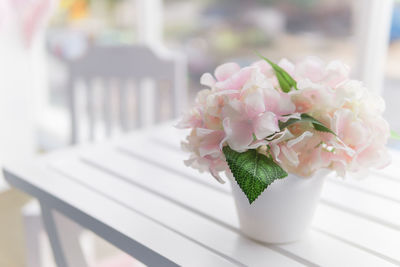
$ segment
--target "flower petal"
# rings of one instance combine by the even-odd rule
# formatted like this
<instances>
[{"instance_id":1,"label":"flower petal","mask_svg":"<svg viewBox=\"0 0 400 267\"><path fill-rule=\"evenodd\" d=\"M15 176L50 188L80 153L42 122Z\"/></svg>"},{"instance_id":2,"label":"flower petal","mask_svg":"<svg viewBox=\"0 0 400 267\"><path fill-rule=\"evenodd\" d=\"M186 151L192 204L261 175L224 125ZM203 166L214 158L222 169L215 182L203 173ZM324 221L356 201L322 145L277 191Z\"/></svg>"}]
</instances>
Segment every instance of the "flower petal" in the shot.
<instances>
[{"instance_id":1,"label":"flower petal","mask_svg":"<svg viewBox=\"0 0 400 267\"><path fill-rule=\"evenodd\" d=\"M221 177L219 172L212 166L211 167L210 165L209 170L212 175L219 183L224 184L225 182Z\"/></svg>"},{"instance_id":2,"label":"flower petal","mask_svg":"<svg viewBox=\"0 0 400 267\"><path fill-rule=\"evenodd\" d=\"M213 76L209 73L205 73L201 76L200 80L200 84L205 85L203 86L213 87L216 82L216 81Z\"/></svg>"},{"instance_id":3,"label":"flower petal","mask_svg":"<svg viewBox=\"0 0 400 267\"><path fill-rule=\"evenodd\" d=\"M324 78L324 82L328 84L330 86L334 88L335 88L340 84L348 79L350 71L350 68L346 65L339 61L332 61L326 66Z\"/></svg>"},{"instance_id":4,"label":"flower petal","mask_svg":"<svg viewBox=\"0 0 400 267\"><path fill-rule=\"evenodd\" d=\"M217 155L221 153L220 146L220 141L224 139L225 135L223 131L216 131L211 134L207 135L200 143L199 149L199 153L201 157L204 157L208 155Z\"/></svg>"},{"instance_id":5,"label":"flower petal","mask_svg":"<svg viewBox=\"0 0 400 267\"><path fill-rule=\"evenodd\" d=\"M304 60L299 62L296 66L296 71L295 69L296 76L300 77L304 79L308 79L313 82L317 82L323 79L324 71L324 62L320 59L317 57L310 57L312 56L308 57Z\"/></svg>"},{"instance_id":6,"label":"flower petal","mask_svg":"<svg viewBox=\"0 0 400 267\"><path fill-rule=\"evenodd\" d=\"M291 114L287 116L283 116L279 117L279 120L282 122L286 122L290 119L299 119L301 118L301 114L299 113L294 113L292 114Z\"/></svg>"},{"instance_id":7,"label":"flower petal","mask_svg":"<svg viewBox=\"0 0 400 267\"><path fill-rule=\"evenodd\" d=\"M224 130L227 137L226 139L230 148L238 152L242 152L246 151L248 146L252 143L253 139L252 132L252 128L250 122L244 121L231 122L230 118L225 118L223 121Z\"/></svg>"},{"instance_id":8,"label":"flower petal","mask_svg":"<svg viewBox=\"0 0 400 267\"><path fill-rule=\"evenodd\" d=\"M214 74L218 81L223 81L227 79L240 70L240 66L238 64L234 63L226 63L217 67Z\"/></svg>"},{"instance_id":9,"label":"flower petal","mask_svg":"<svg viewBox=\"0 0 400 267\"><path fill-rule=\"evenodd\" d=\"M280 131L277 118L275 114L271 112L265 112L260 116L255 119L254 124L254 133L257 139L261 140L275 133Z\"/></svg>"},{"instance_id":10,"label":"flower petal","mask_svg":"<svg viewBox=\"0 0 400 267\"><path fill-rule=\"evenodd\" d=\"M305 132L301 134L301 135L294 139L290 140L287 142L287 146L290 148L296 144L302 141L306 138L308 138L314 135L312 134L314 133L308 132L310 131L305 131Z\"/></svg>"},{"instance_id":11,"label":"flower petal","mask_svg":"<svg viewBox=\"0 0 400 267\"><path fill-rule=\"evenodd\" d=\"M219 81L215 84L215 88L216 87L220 90L237 90L241 89L251 76L252 70L255 69L251 67L247 67L242 69L230 77L225 80Z\"/></svg>"},{"instance_id":12,"label":"flower petal","mask_svg":"<svg viewBox=\"0 0 400 267\"><path fill-rule=\"evenodd\" d=\"M244 102L247 115L249 118L253 118L265 111L265 106L262 92L259 88L259 90L254 90L254 91L247 94L244 99Z\"/></svg>"},{"instance_id":13,"label":"flower petal","mask_svg":"<svg viewBox=\"0 0 400 267\"><path fill-rule=\"evenodd\" d=\"M280 147L280 149L282 153L286 158L289 163L295 167L297 167L299 165L299 161L298 154L292 149L287 146L284 145Z\"/></svg>"}]
</instances>

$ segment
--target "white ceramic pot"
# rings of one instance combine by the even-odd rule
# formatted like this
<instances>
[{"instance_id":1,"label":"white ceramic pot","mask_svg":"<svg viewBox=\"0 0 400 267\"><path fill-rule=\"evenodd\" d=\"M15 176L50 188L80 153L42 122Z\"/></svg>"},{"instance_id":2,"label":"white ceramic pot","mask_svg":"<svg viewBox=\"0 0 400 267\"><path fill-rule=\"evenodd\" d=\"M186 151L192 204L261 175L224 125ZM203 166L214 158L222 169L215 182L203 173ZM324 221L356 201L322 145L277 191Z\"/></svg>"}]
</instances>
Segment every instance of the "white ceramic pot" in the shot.
<instances>
[{"instance_id":1,"label":"white ceramic pot","mask_svg":"<svg viewBox=\"0 0 400 267\"><path fill-rule=\"evenodd\" d=\"M321 191L326 177L330 172L326 170L319 170L313 177L305 178L290 174L286 178L277 180L273 183L250 205L245 195L235 181L231 179L232 191L235 201L239 218L240 226L242 233L255 240L267 243L286 243L299 240L305 233L311 224L315 209L318 203Z\"/></svg>"}]
</instances>

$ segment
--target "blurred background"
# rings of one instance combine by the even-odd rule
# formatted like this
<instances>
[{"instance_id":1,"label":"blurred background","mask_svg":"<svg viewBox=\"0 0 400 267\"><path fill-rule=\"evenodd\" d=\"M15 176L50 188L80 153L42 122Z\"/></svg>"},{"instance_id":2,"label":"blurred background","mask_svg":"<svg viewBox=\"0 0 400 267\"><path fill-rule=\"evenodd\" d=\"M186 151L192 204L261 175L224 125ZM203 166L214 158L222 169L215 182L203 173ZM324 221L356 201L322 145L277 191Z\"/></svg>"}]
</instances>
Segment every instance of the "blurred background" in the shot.
<instances>
[{"instance_id":1,"label":"blurred background","mask_svg":"<svg viewBox=\"0 0 400 267\"><path fill-rule=\"evenodd\" d=\"M0 132L0 163L19 160L38 153L45 153L71 144L71 132L70 73L72 64L97 47L113 47L156 46L169 51L174 51L186 61L184 88L186 92L183 107L192 101L196 92L201 89L199 82L201 74L212 71L218 64L233 60L244 66L256 60L255 50L276 61L283 57L295 61L309 55L314 55L326 60L340 59L352 67L353 77L362 79L368 87L384 96L387 105L386 116L393 130L400 131L400 121L397 117L400 111L397 101L400 97L400 1L377 0L174 0L0 0L0 121L2 128ZM0 266L26 266L27 254L20 209L30 200L26 196L9 188L0 181ZM98 238L88 233L85 238L95 245L88 249L93 266L132 266L137 264ZM41 254L46 266L53 266L51 253L43 236ZM173 113L173 101L162 104L160 114ZM90 104L101 110L102 97L93 97ZM119 261L113 265L106 258L115 254ZM139 105L142 99L136 94L131 95L138 100L133 105ZM132 124L124 130L134 130L139 124ZM82 104L77 93L76 110ZM167 115L154 121L167 120ZM171 95L171 91L164 91L165 96ZM86 123L83 115L81 125ZM103 139L100 135L93 139ZM122 105L117 101L114 106ZM133 114L136 109L130 109Z\"/></svg>"}]
</instances>

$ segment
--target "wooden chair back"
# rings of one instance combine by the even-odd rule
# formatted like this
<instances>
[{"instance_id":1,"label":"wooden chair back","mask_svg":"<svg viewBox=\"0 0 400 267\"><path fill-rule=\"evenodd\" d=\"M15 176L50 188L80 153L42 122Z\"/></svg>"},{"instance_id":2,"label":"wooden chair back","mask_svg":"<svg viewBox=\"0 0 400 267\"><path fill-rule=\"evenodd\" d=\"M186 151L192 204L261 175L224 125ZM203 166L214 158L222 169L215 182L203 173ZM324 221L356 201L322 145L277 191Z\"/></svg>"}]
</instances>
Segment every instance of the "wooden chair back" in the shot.
<instances>
[{"instance_id":1,"label":"wooden chair back","mask_svg":"<svg viewBox=\"0 0 400 267\"><path fill-rule=\"evenodd\" d=\"M76 143L87 139L94 140L102 136L109 137L115 131L126 131L178 116L186 104L187 99L186 70L185 58L179 54L152 47L137 45L133 46L93 46L81 57L68 63L69 77L68 81L69 103L69 109L71 117L71 143Z\"/></svg>"}]
</instances>

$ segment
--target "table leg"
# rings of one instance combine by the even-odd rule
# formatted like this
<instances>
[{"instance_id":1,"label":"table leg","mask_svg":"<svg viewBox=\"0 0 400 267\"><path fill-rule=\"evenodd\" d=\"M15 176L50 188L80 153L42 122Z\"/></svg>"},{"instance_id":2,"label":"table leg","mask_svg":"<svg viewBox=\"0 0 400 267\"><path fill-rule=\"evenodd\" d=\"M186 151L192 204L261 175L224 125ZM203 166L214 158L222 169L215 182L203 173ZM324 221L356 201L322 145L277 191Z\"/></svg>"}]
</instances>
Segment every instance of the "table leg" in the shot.
<instances>
[{"instance_id":1,"label":"table leg","mask_svg":"<svg viewBox=\"0 0 400 267\"><path fill-rule=\"evenodd\" d=\"M22 208L22 213L24 232L25 236L26 258L26 267L38 267L42 266L40 236L43 230L43 225L41 216L40 211L39 203L35 201L31 201Z\"/></svg>"},{"instance_id":2,"label":"table leg","mask_svg":"<svg viewBox=\"0 0 400 267\"><path fill-rule=\"evenodd\" d=\"M54 255L55 260L58 267L84 267L88 266L84 257L79 241L79 235L81 231L80 226L70 220L55 210L50 208L43 203L41 203L43 222L48 235L49 239Z\"/></svg>"}]
</instances>

